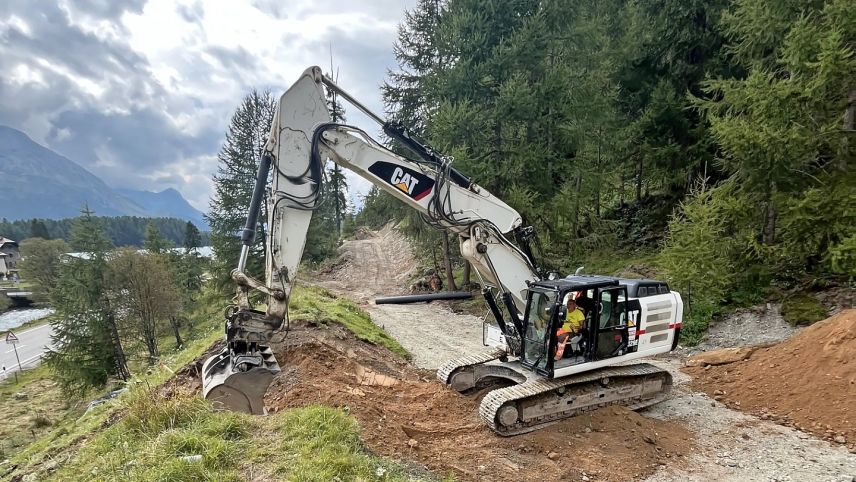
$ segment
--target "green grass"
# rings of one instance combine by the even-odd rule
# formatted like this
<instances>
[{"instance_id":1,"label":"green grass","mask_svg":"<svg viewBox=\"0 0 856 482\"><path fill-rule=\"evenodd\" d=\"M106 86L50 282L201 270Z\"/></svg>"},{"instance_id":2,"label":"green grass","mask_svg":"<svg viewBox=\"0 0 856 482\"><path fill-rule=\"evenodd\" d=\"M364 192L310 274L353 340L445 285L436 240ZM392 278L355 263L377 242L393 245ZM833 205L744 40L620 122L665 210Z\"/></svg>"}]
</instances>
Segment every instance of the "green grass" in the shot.
<instances>
[{"instance_id":1,"label":"green grass","mask_svg":"<svg viewBox=\"0 0 856 482\"><path fill-rule=\"evenodd\" d=\"M257 454L263 459L271 457L274 473L287 481L378 480L390 481L409 480L402 466L367 453L361 442L358 423L341 410L322 406L311 406L287 411L271 417L269 424L272 428L270 433L273 437L271 446L263 453Z\"/></svg>"},{"instance_id":2,"label":"green grass","mask_svg":"<svg viewBox=\"0 0 856 482\"><path fill-rule=\"evenodd\" d=\"M50 423L43 435L12 457L8 465L0 466L0 478L29 474L37 480L75 481L89 479L102 481L175 481L286 480L290 481L369 480L412 480L403 465L370 454L361 443L357 421L341 410L318 406L290 410L266 417L214 411L210 403L200 397L182 396L166 399L160 396L156 387L173 375L169 371L155 367L136 376L128 383L129 391L84 413L83 406L56 418L47 412L39 412L25 422L31 426ZM406 351L384 332L354 303L336 297L321 288L304 287L294 291L291 318L305 318L322 326L334 322L345 326L361 339L384 346L406 357ZM216 295L200 300L191 316L198 327L197 336L178 351L166 350L160 361L174 370L195 359L222 335L219 325L223 302ZM45 367L26 372L19 384L8 384L0 392L3 397L48 376ZM200 461L188 461L181 457L198 456Z\"/></svg>"},{"instance_id":3,"label":"green grass","mask_svg":"<svg viewBox=\"0 0 856 482\"><path fill-rule=\"evenodd\" d=\"M105 430L93 436L70 463L64 464L46 480L68 481L81 480L95 476L98 480L111 481L184 481L201 480L219 481L240 480L238 472L248 450L248 435L254 421L248 416L232 413L213 412L209 402L199 397L160 398L154 389L138 388L126 396L122 406L125 417ZM188 461L181 457L200 455L202 460Z\"/></svg>"},{"instance_id":4,"label":"green grass","mask_svg":"<svg viewBox=\"0 0 856 482\"><path fill-rule=\"evenodd\" d=\"M0 424L0 460L15 455L37 439L50 431L50 427L64 419L72 420L74 416L82 413L83 409L80 405L68 400L63 396L55 382L50 379L49 372L45 367L39 367L19 373L17 384L13 375L0 383L0 404L3 408L4 423ZM27 398L17 398L18 393L25 394Z\"/></svg>"},{"instance_id":5,"label":"green grass","mask_svg":"<svg viewBox=\"0 0 856 482\"><path fill-rule=\"evenodd\" d=\"M826 311L820 302L814 297L804 293L796 293L788 296L783 300L781 309L783 318L792 325L809 325L826 318Z\"/></svg>"},{"instance_id":6,"label":"green grass","mask_svg":"<svg viewBox=\"0 0 856 482\"><path fill-rule=\"evenodd\" d=\"M244 414L214 411L210 403L198 397L159 398L152 389L137 389L127 396L124 404L124 418L90 439L73 460L47 476L45 480L72 481L90 478L106 481L236 481L264 474L263 480L277 479L290 481L371 480L397 481L410 480L401 465L369 454L362 445L357 422L341 410L319 406L294 409L266 417L255 417ZM200 457L195 461L188 461L185 457Z\"/></svg>"},{"instance_id":7,"label":"green grass","mask_svg":"<svg viewBox=\"0 0 856 482\"><path fill-rule=\"evenodd\" d=\"M340 324L349 330L358 338L373 344L385 347L392 352L409 359L410 355L393 337L372 322L368 314L352 301L338 297L321 287L301 285L295 288L291 295L289 310L289 316L291 320L304 320L322 326L332 322Z\"/></svg>"},{"instance_id":8,"label":"green grass","mask_svg":"<svg viewBox=\"0 0 856 482\"><path fill-rule=\"evenodd\" d=\"M88 438L108 421L124 410L122 403L124 396L106 402L85 413L89 401L112 389L107 387L83 399L73 400L63 395L57 385L51 380L49 371L43 364L33 369L26 370L19 375L19 383L15 384L14 377L0 384L0 399L5 412L14 415L6 424L0 426L0 459L10 457L11 465L19 465L22 470L30 471L37 467L50 466L62 453L62 458L72 457L77 451L79 442ZM223 302L215 303L220 298L208 293L195 307L189 316L193 322L192 333L182 333L186 337L184 350L174 350L171 344L164 347L160 361L174 371L194 360L223 335L219 323L222 316ZM172 376L171 371L157 367L149 367L136 362L132 367L132 379L128 382L129 386L156 386ZM14 400L14 393L27 392L28 400ZM51 422L51 426L35 427L45 423L36 421L42 416ZM5 468L0 466L0 480L4 475Z\"/></svg>"}]
</instances>

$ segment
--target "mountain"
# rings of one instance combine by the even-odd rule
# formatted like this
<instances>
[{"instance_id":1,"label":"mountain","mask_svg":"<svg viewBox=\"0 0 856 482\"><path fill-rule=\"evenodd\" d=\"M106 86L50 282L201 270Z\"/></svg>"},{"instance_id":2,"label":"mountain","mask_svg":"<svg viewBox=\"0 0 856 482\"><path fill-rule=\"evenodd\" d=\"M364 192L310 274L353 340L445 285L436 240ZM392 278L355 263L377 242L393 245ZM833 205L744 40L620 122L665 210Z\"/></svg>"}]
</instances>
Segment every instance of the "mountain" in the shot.
<instances>
[{"instance_id":1,"label":"mountain","mask_svg":"<svg viewBox=\"0 0 856 482\"><path fill-rule=\"evenodd\" d=\"M35 218L59 219L78 216L84 203L99 216L116 216L125 215L145 217L173 216L192 221L203 230L205 226L201 219L201 213L190 206L177 191L169 189L161 193L148 193L137 191L126 191L135 194L126 197L113 190L98 177L69 159L31 140L25 133L6 126L0 126L0 217L12 220ZM157 199L150 202L142 202L149 198Z\"/></svg>"},{"instance_id":2,"label":"mountain","mask_svg":"<svg viewBox=\"0 0 856 482\"><path fill-rule=\"evenodd\" d=\"M191 221L201 230L207 230L209 229L203 219L203 213L195 208L186 201L178 191L171 188L158 192L124 189L115 189L114 191L133 202L144 209L153 216L160 217L173 217Z\"/></svg>"}]
</instances>

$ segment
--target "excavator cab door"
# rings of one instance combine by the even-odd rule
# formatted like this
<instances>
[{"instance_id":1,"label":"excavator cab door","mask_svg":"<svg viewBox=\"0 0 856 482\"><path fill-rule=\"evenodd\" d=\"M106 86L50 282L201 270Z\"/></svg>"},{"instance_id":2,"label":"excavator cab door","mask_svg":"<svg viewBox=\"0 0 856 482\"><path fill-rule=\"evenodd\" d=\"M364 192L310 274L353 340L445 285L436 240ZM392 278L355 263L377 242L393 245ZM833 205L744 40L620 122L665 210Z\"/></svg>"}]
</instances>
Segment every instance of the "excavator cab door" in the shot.
<instances>
[{"instance_id":1,"label":"excavator cab door","mask_svg":"<svg viewBox=\"0 0 856 482\"><path fill-rule=\"evenodd\" d=\"M551 343L555 341L555 331L554 327L558 309L557 305L558 291L544 291L530 290L524 322L524 332L521 364L525 367L545 376L551 376L553 368L553 359Z\"/></svg>"},{"instance_id":2,"label":"excavator cab door","mask_svg":"<svg viewBox=\"0 0 856 482\"><path fill-rule=\"evenodd\" d=\"M593 338L593 353L595 359L603 359L624 355L628 346L627 301L626 287L617 287L599 291L599 296L596 313L592 313L592 319L594 326L591 334Z\"/></svg>"}]
</instances>

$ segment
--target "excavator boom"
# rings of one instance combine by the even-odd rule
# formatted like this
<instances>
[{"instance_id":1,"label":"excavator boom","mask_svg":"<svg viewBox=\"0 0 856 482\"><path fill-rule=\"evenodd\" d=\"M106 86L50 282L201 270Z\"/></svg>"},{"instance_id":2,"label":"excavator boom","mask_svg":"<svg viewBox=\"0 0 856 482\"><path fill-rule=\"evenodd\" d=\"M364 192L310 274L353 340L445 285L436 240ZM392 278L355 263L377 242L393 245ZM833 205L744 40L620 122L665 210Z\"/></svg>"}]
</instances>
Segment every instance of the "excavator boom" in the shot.
<instances>
[{"instance_id":1,"label":"excavator boom","mask_svg":"<svg viewBox=\"0 0 856 482\"><path fill-rule=\"evenodd\" d=\"M499 290L514 318L508 328L519 324L516 313L525 307L527 285L540 277L531 256L510 241L509 237L520 239L531 230L523 227L519 213L450 166L452 162L416 140L404 126L384 121L323 75L319 67L310 67L280 98L258 174L246 224L242 234L243 249L232 277L237 286L235 303L226 316L226 346L220 354L208 360L203 367L203 392L205 397L230 409L259 414L264 413L263 394L279 367L269 348L270 338L287 317L288 302L303 252L312 211L319 204L324 165L330 160L350 169L421 213L435 225L459 235L462 253L485 283ZM331 122L324 87L333 90L378 123L384 131L416 154L416 160L399 156L373 140L365 131L355 127ZM267 200L265 280L255 280L244 271L249 250L254 241L258 215L266 191ZM268 308L263 312L252 309L249 299L250 289L266 294ZM507 331L508 339L519 338L520 332Z\"/></svg>"}]
</instances>

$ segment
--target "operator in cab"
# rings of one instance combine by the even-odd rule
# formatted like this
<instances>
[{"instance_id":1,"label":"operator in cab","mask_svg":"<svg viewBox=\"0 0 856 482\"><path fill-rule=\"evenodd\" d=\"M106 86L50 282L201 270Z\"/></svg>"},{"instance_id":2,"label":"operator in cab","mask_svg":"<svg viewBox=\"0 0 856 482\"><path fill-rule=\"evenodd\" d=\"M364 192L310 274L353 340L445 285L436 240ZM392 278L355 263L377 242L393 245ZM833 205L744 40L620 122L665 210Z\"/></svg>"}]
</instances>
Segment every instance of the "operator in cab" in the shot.
<instances>
[{"instance_id":1,"label":"operator in cab","mask_svg":"<svg viewBox=\"0 0 856 482\"><path fill-rule=\"evenodd\" d=\"M558 329L556 334L558 343L555 358L557 360L561 359L565 354L567 344L571 343L571 348L568 353L575 353L579 351L579 343L585 319L585 315L577 305L573 292L567 295L566 308L566 313L563 325Z\"/></svg>"}]
</instances>

